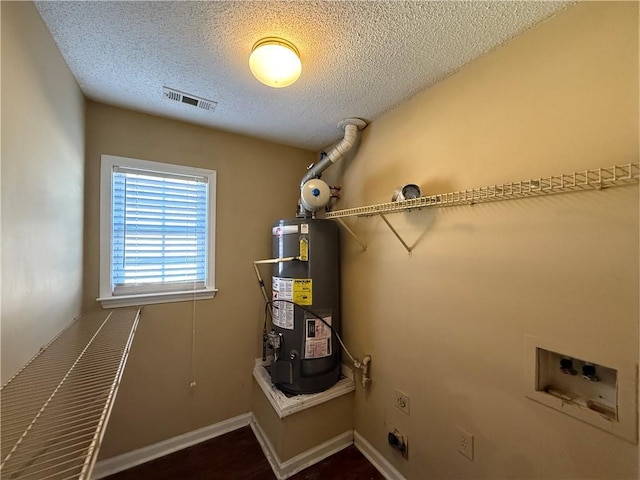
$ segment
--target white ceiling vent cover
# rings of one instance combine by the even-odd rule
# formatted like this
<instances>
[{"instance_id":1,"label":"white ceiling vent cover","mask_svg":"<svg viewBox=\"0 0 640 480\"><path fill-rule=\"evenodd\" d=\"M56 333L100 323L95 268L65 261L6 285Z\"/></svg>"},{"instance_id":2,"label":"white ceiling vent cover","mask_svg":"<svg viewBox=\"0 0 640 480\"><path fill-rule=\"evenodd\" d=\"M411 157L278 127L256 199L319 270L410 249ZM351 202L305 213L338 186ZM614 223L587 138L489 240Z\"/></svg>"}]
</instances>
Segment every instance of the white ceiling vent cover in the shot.
<instances>
[{"instance_id":1,"label":"white ceiling vent cover","mask_svg":"<svg viewBox=\"0 0 640 480\"><path fill-rule=\"evenodd\" d=\"M167 87L163 87L163 92L165 97L172 100L190 105L209 111L213 112L217 106L217 102L199 97Z\"/></svg>"}]
</instances>

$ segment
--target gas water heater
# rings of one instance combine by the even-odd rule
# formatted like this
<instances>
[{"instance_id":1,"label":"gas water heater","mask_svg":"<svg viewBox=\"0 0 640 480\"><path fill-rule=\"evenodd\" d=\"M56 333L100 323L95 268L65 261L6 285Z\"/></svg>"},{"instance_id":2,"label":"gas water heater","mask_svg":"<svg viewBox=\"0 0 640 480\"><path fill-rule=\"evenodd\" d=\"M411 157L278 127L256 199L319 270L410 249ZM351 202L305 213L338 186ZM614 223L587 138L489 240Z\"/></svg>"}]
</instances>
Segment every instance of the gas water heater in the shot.
<instances>
[{"instance_id":1,"label":"gas water heater","mask_svg":"<svg viewBox=\"0 0 640 480\"><path fill-rule=\"evenodd\" d=\"M363 120L353 118L342 121L339 125L344 131L344 138L316 163L310 166L300 185L301 194L296 218L279 220L273 227L273 259L265 262L273 263L271 312L272 330L266 336L266 342L273 351L273 361L270 367L272 383L285 392L293 394L314 393L326 390L338 381L341 369L340 312L339 231L335 221L316 218L316 212L325 208L331 197L330 187L320 178L323 171L345 155L355 143L358 130L367 126ZM258 275L265 297L264 284Z\"/></svg>"},{"instance_id":2,"label":"gas water heater","mask_svg":"<svg viewBox=\"0 0 640 480\"><path fill-rule=\"evenodd\" d=\"M340 330L339 240L337 224L331 220L308 218L279 220L273 228L273 254L275 258L297 257L295 261L274 263L272 281L272 330L270 334L270 344L274 346L274 360L271 366L271 381L285 392L297 394L323 391L337 383L340 373L340 345L334 333Z\"/></svg>"}]
</instances>

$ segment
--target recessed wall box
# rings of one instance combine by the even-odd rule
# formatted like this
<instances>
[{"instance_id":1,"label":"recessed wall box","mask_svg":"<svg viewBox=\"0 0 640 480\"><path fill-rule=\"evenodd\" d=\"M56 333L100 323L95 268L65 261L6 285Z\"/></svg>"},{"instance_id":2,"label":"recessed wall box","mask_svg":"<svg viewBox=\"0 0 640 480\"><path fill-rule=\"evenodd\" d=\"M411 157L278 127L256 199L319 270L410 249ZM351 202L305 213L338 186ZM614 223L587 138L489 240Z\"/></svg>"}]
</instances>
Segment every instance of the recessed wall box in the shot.
<instances>
[{"instance_id":1,"label":"recessed wall box","mask_svg":"<svg viewBox=\"0 0 640 480\"><path fill-rule=\"evenodd\" d=\"M637 388L636 373L636 364L608 357L600 352L588 352L533 337L526 337L526 396L531 399L634 443L637 443L637 415L635 405Z\"/></svg>"},{"instance_id":2,"label":"recessed wall box","mask_svg":"<svg viewBox=\"0 0 640 480\"><path fill-rule=\"evenodd\" d=\"M617 420L617 370L581 359L572 358L564 354L540 348L536 348L538 368L537 385L536 390L544 392L568 402L604 415L611 420Z\"/></svg>"}]
</instances>

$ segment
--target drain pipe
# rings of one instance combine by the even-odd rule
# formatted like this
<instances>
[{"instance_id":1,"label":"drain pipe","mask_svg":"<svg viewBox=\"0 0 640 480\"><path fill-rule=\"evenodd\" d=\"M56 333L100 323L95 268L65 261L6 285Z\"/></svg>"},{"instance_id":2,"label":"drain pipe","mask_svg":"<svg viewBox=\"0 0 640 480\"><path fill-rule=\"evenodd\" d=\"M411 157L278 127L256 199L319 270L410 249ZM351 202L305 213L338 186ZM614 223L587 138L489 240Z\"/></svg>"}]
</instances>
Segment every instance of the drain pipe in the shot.
<instances>
[{"instance_id":1,"label":"drain pipe","mask_svg":"<svg viewBox=\"0 0 640 480\"><path fill-rule=\"evenodd\" d=\"M339 123L338 127L344 129L344 136L342 140L331 149L328 153L324 153L321 159L316 163L311 165L301 181L301 197L299 203L299 217L307 217L317 210L326 206L330 199L330 191L326 183L319 179L324 171L334 163L342 158L349 152L356 142L358 131L366 127L367 123L363 120L358 118L347 118Z\"/></svg>"}]
</instances>

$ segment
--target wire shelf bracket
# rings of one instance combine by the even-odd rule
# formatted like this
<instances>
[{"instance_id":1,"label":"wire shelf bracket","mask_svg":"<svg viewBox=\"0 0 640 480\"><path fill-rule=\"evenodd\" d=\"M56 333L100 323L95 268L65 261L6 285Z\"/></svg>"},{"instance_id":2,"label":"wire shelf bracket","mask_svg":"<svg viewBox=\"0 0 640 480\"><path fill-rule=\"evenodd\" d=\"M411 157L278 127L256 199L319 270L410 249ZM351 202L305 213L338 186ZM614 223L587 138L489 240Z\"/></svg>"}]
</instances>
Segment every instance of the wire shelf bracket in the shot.
<instances>
[{"instance_id":1,"label":"wire shelf bracket","mask_svg":"<svg viewBox=\"0 0 640 480\"><path fill-rule=\"evenodd\" d=\"M140 315L140 309L120 309L109 312L97 312L79 317L42 349L19 371L2 386L0 401L0 420L2 424L0 448L0 477L8 479L49 479L54 480L89 479L91 474L117 392Z\"/></svg>"},{"instance_id":2,"label":"wire shelf bracket","mask_svg":"<svg viewBox=\"0 0 640 480\"><path fill-rule=\"evenodd\" d=\"M361 241L361 240L345 222L339 217L335 218L343 227L355 240L361 247L363 251L367 251L367 247L365 243Z\"/></svg>"},{"instance_id":3,"label":"wire shelf bracket","mask_svg":"<svg viewBox=\"0 0 640 480\"><path fill-rule=\"evenodd\" d=\"M338 220L351 236L366 250L366 246L342 219L350 217L365 217L380 216L385 223L411 256L412 250L388 220L386 214L410 211L415 209L448 207L522 198L536 197L553 194L567 193L590 190L600 190L611 187L638 184L640 176L640 163L629 163L609 167L544 177L465 190L416 198L397 202L391 202L327 212L325 218Z\"/></svg>"}]
</instances>

